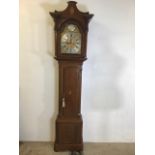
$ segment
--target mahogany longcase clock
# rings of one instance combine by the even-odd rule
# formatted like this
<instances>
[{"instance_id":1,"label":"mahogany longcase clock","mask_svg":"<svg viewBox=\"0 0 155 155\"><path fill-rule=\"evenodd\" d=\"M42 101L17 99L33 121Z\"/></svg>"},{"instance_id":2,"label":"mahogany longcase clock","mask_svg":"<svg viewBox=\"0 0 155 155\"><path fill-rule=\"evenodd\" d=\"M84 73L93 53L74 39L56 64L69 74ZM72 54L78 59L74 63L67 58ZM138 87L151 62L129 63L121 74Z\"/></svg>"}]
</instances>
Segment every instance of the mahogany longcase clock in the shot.
<instances>
[{"instance_id":1,"label":"mahogany longcase clock","mask_svg":"<svg viewBox=\"0 0 155 155\"><path fill-rule=\"evenodd\" d=\"M53 18L55 23L55 59L58 60L59 66L59 112L56 121L56 138L54 146L54 151L62 151L66 150L75 151L82 151L83 147L82 128L83 124L81 112L81 92L82 70L82 66L83 62L87 59L86 54L87 38L88 28L88 24L90 20L93 16L93 14L89 14L89 12L83 12L79 11L76 5L76 1L69 1L67 7L64 11L60 11L50 12L50 14Z\"/></svg>"}]
</instances>

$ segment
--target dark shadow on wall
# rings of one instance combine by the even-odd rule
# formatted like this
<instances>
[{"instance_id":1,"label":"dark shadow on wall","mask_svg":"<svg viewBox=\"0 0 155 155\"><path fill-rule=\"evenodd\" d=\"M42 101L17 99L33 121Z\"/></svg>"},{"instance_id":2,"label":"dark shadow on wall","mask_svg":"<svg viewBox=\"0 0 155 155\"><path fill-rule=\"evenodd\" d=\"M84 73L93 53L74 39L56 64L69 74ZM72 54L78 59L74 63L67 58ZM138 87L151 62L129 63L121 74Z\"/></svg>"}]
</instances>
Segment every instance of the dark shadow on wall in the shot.
<instances>
[{"instance_id":1,"label":"dark shadow on wall","mask_svg":"<svg viewBox=\"0 0 155 155\"><path fill-rule=\"evenodd\" d=\"M123 105L122 100L122 96L120 88L118 85L119 79L122 72L126 64L124 58L118 54L112 46L111 44L110 35L112 35L107 28L99 23L95 22L95 18L90 24L90 27L91 31L89 32L88 43L90 45L87 50L88 52L88 59L85 64L84 67L84 75L83 79L85 83L85 87L86 91L89 90L93 90L91 91L85 92L84 97L85 95L85 99L89 100L89 102L85 108L89 108L94 110L95 111L109 111L113 110L118 109ZM82 101L85 102L85 100Z\"/></svg>"},{"instance_id":2,"label":"dark shadow on wall","mask_svg":"<svg viewBox=\"0 0 155 155\"><path fill-rule=\"evenodd\" d=\"M116 111L124 106L123 99L122 91L119 85L119 81L122 73L126 65L126 63L123 57L119 55L117 51L116 52L112 45L113 40L111 40L112 32L102 24L95 21L95 15L94 18L90 23L89 27L88 40L88 47L87 52L88 60L84 63L83 72L83 83L82 104L83 115L87 122L88 118L88 123L84 122L84 130L85 134L89 131L85 131L85 129L88 129L87 123L89 126L90 120L95 121L99 121L93 128L94 132L90 127L90 131L90 133L97 133L95 136L98 138L99 135L109 140L111 136L109 125L112 121L111 116L112 112ZM89 120L87 114L89 113L93 113L92 119L90 114L89 116Z\"/></svg>"}]
</instances>

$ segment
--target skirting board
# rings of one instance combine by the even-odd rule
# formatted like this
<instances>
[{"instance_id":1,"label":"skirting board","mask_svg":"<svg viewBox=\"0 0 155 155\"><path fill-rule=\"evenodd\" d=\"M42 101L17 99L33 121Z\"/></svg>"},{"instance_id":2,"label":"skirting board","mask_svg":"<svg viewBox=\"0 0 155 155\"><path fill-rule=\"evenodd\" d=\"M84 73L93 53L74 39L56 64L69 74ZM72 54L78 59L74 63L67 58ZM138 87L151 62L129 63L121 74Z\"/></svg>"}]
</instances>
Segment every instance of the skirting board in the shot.
<instances>
[{"instance_id":1,"label":"skirting board","mask_svg":"<svg viewBox=\"0 0 155 155\"><path fill-rule=\"evenodd\" d=\"M84 143L84 149L83 154L86 155L135 155L135 144L133 143ZM53 146L54 148L54 143L52 142L26 142L20 141L19 144L20 144L19 149L19 155L28 155L29 153L32 155L37 155L35 154L44 155L69 155L69 152L54 152Z\"/></svg>"}]
</instances>

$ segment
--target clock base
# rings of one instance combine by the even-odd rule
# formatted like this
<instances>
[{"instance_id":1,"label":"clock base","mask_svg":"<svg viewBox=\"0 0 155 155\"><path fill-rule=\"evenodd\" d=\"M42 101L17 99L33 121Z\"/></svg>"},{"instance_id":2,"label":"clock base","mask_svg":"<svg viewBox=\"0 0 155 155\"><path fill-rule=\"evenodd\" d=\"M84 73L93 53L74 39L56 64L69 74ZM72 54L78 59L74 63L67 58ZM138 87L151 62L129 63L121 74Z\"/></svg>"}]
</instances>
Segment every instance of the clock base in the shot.
<instances>
[{"instance_id":1,"label":"clock base","mask_svg":"<svg viewBox=\"0 0 155 155\"><path fill-rule=\"evenodd\" d=\"M56 121L56 140L54 146L54 150L58 152L59 151L81 151L83 150L83 146L82 129L82 124L83 126L82 117L80 116L78 117L70 118L58 117Z\"/></svg>"},{"instance_id":2,"label":"clock base","mask_svg":"<svg viewBox=\"0 0 155 155\"><path fill-rule=\"evenodd\" d=\"M75 151L75 149L78 153L79 152L83 150L83 144L57 144L55 143L54 147L54 151L58 152L61 151Z\"/></svg>"}]
</instances>

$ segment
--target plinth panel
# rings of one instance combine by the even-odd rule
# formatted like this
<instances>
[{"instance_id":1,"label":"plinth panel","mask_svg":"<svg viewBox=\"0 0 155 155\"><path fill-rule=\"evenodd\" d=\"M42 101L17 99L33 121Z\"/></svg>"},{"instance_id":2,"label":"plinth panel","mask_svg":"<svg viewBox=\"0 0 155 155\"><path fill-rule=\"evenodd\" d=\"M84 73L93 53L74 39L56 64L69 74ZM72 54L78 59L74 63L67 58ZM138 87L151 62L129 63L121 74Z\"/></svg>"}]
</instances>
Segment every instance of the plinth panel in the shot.
<instances>
[{"instance_id":1,"label":"plinth panel","mask_svg":"<svg viewBox=\"0 0 155 155\"><path fill-rule=\"evenodd\" d=\"M60 119L58 118L56 122L56 140L55 145L54 147L55 151L74 150L80 151L83 150L83 146L82 133L82 120L80 118L76 119Z\"/></svg>"}]
</instances>

